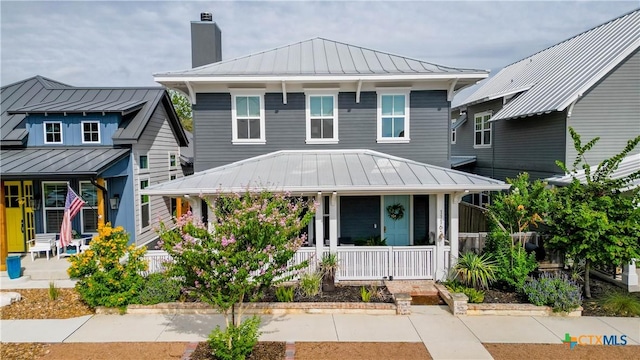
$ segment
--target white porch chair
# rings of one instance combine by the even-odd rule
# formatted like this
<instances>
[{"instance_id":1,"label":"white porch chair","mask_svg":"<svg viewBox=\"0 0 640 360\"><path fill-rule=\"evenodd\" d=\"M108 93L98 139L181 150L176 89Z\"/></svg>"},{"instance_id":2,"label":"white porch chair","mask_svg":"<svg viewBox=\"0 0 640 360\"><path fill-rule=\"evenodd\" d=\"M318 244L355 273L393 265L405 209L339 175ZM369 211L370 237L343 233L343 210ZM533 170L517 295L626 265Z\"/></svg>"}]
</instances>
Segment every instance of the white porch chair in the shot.
<instances>
[{"instance_id":1,"label":"white porch chair","mask_svg":"<svg viewBox=\"0 0 640 360\"><path fill-rule=\"evenodd\" d=\"M49 234L43 233L41 234L36 234L34 239L29 240L29 251L31 254L32 261L34 261L34 255L37 254L39 255L40 252L45 252L47 256L47 260L49 260L50 254L53 255L53 251L55 247L56 238L55 234Z\"/></svg>"}]
</instances>

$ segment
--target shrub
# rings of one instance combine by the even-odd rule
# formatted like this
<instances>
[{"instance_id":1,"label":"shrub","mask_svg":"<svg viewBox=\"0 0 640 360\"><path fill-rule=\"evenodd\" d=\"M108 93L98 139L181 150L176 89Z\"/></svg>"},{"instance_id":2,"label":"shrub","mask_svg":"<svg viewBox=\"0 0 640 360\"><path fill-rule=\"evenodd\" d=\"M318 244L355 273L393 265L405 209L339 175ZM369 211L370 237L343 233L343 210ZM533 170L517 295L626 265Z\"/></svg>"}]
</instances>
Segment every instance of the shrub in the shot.
<instances>
[{"instance_id":1,"label":"shrub","mask_svg":"<svg viewBox=\"0 0 640 360\"><path fill-rule=\"evenodd\" d=\"M531 303L535 305L542 306L544 305L552 307L554 312L569 312L578 308L581 304L582 300L580 287L576 282L569 280L567 276L562 274L543 274L537 279L528 280L523 287L524 292Z\"/></svg>"},{"instance_id":2,"label":"shrub","mask_svg":"<svg viewBox=\"0 0 640 360\"><path fill-rule=\"evenodd\" d=\"M49 299L53 301L57 300L57 299L59 296L59 289L56 287L54 282L50 282L48 291Z\"/></svg>"},{"instance_id":3,"label":"shrub","mask_svg":"<svg viewBox=\"0 0 640 360\"><path fill-rule=\"evenodd\" d=\"M480 256L472 252L467 252L460 257L454 268L456 278L460 280L464 284L472 287L476 289L481 288L488 288L488 284L494 281L495 277L495 266L493 261L489 260L488 256L484 255Z\"/></svg>"},{"instance_id":4,"label":"shrub","mask_svg":"<svg viewBox=\"0 0 640 360\"><path fill-rule=\"evenodd\" d=\"M361 298L363 302L367 302L367 303L371 301L372 295L375 293L371 290L369 290L364 286L362 286L360 290L361 294Z\"/></svg>"},{"instance_id":5,"label":"shrub","mask_svg":"<svg viewBox=\"0 0 640 360\"><path fill-rule=\"evenodd\" d=\"M123 307L137 300L139 291L143 288L144 279L140 272L147 270L147 263L142 259L146 251L144 247L136 249L134 245L128 246L129 237L122 227L112 228L108 222L107 224L98 228L98 236L93 239L88 250L75 256L69 258L71 265L68 270L70 277L77 278L76 289L84 301L90 306Z\"/></svg>"},{"instance_id":6,"label":"shrub","mask_svg":"<svg viewBox=\"0 0 640 360\"><path fill-rule=\"evenodd\" d=\"M173 302L179 299L181 287L180 282L164 273L154 273L148 275L145 280L143 288L140 291L138 298L138 303L145 305L151 305L160 303Z\"/></svg>"},{"instance_id":7,"label":"shrub","mask_svg":"<svg viewBox=\"0 0 640 360\"><path fill-rule=\"evenodd\" d=\"M616 291L606 295L602 302L602 306L607 310L613 312L618 316L640 316L640 299L629 293L624 293Z\"/></svg>"},{"instance_id":8,"label":"shrub","mask_svg":"<svg viewBox=\"0 0 640 360\"><path fill-rule=\"evenodd\" d=\"M300 278L299 282L298 287L304 297L312 297L318 294L320 290L322 279L322 274L319 272L312 273L304 273Z\"/></svg>"},{"instance_id":9,"label":"shrub","mask_svg":"<svg viewBox=\"0 0 640 360\"><path fill-rule=\"evenodd\" d=\"M258 330L261 321L259 317L254 315L253 317L247 319L237 326L233 324L229 324L225 331L221 330L219 325L210 333L208 343L216 359L227 360L241 360L246 358L251 352L257 343L260 333Z\"/></svg>"},{"instance_id":10,"label":"shrub","mask_svg":"<svg viewBox=\"0 0 640 360\"><path fill-rule=\"evenodd\" d=\"M485 249L485 253L495 261L495 280L500 283L520 292L530 273L537 268L538 264L533 253L527 254L524 248L518 244L514 245L510 235L501 231L496 230L489 233Z\"/></svg>"},{"instance_id":11,"label":"shrub","mask_svg":"<svg viewBox=\"0 0 640 360\"><path fill-rule=\"evenodd\" d=\"M468 287L465 286L456 281L448 281L444 283L447 288L450 292L457 293L461 293L465 294L468 298L468 303L482 303L484 300L484 295L485 295L484 291Z\"/></svg>"},{"instance_id":12,"label":"shrub","mask_svg":"<svg viewBox=\"0 0 640 360\"><path fill-rule=\"evenodd\" d=\"M275 295L278 302L292 302L294 299L294 287L291 287L281 286L276 288Z\"/></svg>"}]
</instances>

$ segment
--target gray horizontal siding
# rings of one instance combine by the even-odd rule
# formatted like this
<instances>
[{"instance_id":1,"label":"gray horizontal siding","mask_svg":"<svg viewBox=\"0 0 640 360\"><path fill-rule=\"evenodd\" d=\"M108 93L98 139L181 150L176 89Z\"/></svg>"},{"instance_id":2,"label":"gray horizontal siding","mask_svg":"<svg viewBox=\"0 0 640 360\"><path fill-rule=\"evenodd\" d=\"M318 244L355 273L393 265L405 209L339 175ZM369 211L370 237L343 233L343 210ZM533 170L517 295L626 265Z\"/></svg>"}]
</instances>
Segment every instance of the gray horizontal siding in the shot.
<instances>
[{"instance_id":1,"label":"gray horizontal siding","mask_svg":"<svg viewBox=\"0 0 640 360\"><path fill-rule=\"evenodd\" d=\"M519 119L509 120L500 120L493 123L492 128L492 147L474 149L474 114L492 110L494 114L502 107L502 99L498 99L469 107L468 112L468 121L458 128L456 145L452 145L452 155L474 155L478 158L472 171L477 174L503 180L508 177L513 177L522 172L528 172L532 179L548 177L562 172L555 164L555 160L563 160L565 156L565 111Z\"/></svg>"},{"instance_id":2,"label":"gray horizontal siding","mask_svg":"<svg viewBox=\"0 0 640 360\"><path fill-rule=\"evenodd\" d=\"M582 141L586 142L596 137L601 137L598 142L586 155L589 165L596 165L621 151L630 139L640 134L640 53L636 51L595 86L577 102L567 124L572 127L581 135ZM572 163L575 158L576 153L569 135L567 133L567 162ZM640 147L636 147L634 153L640 152Z\"/></svg>"},{"instance_id":3,"label":"gray horizontal siding","mask_svg":"<svg viewBox=\"0 0 640 360\"><path fill-rule=\"evenodd\" d=\"M410 132L411 142L407 144L377 144L376 139L377 120L376 116L377 96L375 92L361 92L360 103L355 103L355 93L340 93L338 99L339 144L306 145L305 108L305 95L301 93L287 93L287 104L282 104L282 93L266 93L265 98L266 145L232 145L231 95L227 93L206 93L197 95L197 103L194 107L195 172L279 150L332 149L369 149L426 163L442 166L448 166L448 152L449 106L445 91L417 91L411 93L410 106Z\"/></svg>"}]
</instances>

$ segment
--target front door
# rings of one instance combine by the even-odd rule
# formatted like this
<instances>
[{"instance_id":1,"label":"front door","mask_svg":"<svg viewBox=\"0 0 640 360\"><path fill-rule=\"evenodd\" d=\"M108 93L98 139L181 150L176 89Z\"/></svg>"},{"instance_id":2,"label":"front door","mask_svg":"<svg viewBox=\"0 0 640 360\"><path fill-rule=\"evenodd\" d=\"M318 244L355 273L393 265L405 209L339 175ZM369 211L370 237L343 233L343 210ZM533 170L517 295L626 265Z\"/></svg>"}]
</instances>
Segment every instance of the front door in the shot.
<instances>
[{"instance_id":1,"label":"front door","mask_svg":"<svg viewBox=\"0 0 640 360\"><path fill-rule=\"evenodd\" d=\"M406 246L410 245L409 219L410 217L410 203L408 195L385 195L383 203L384 224L383 231L383 238L386 239L386 244L389 246Z\"/></svg>"}]
</instances>

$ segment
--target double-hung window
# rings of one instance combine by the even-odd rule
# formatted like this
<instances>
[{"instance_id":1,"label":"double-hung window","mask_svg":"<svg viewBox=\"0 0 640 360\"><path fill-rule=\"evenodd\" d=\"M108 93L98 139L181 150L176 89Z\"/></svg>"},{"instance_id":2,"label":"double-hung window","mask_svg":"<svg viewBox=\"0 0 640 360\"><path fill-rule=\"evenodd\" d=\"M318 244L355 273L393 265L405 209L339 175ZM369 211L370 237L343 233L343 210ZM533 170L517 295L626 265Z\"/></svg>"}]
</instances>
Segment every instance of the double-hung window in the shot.
<instances>
[{"instance_id":1,"label":"double-hung window","mask_svg":"<svg viewBox=\"0 0 640 360\"><path fill-rule=\"evenodd\" d=\"M62 122L57 121L57 122L47 121L43 122L44 132L44 144L62 144Z\"/></svg>"},{"instance_id":2,"label":"double-hung window","mask_svg":"<svg viewBox=\"0 0 640 360\"><path fill-rule=\"evenodd\" d=\"M234 144L262 144L266 143L265 132L264 94L234 94L232 97L232 139Z\"/></svg>"},{"instance_id":3,"label":"double-hung window","mask_svg":"<svg viewBox=\"0 0 640 360\"><path fill-rule=\"evenodd\" d=\"M81 224L82 222L82 233L97 233L98 225L98 215L97 211L98 207L98 192L96 187L89 182L80 182L80 195L85 202L86 202L82 209Z\"/></svg>"},{"instance_id":4,"label":"double-hung window","mask_svg":"<svg viewBox=\"0 0 640 360\"><path fill-rule=\"evenodd\" d=\"M482 112L474 115L475 126L474 141L474 147L490 147L492 139L492 125L490 121L492 114L491 112Z\"/></svg>"},{"instance_id":5,"label":"double-hung window","mask_svg":"<svg viewBox=\"0 0 640 360\"><path fill-rule=\"evenodd\" d=\"M67 188L67 182L44 182L42 186L44 218L44 233L59 233L64 213Z\"/></svg>"},{"instance_id":6,"label":"double-hung window","mask_svg":"<svg viewBox=\"0 0 640 360\"><path fill-rule=\"evenodd\" d=\"M138 164L139 170L144 171L148 170L149 168L149 162L148 155L146 154L142 155L139 155L138 160Z\"/></svg>"},{"instance_id":7,"label":"double-hung window","mask_svg":"<svg viewBox=\"0 0 640 360\"><path fill-rule=\"evenodd\" d=\"M337 102L337 94L316 93L307 93L306 98L306 143L338 143L338 125Z\"/></svg>"},{"instance_id":8,"label":"double-hung window","mask_svg":"<svg viewBox=\"0 0 640 360\"><path fill-rule=\"evenodd\" d=\"M100 143L100 135L99 122L95 121L82 121L82 143Z\"/></svg>"},{"instance_id":9,"label":"double-hung window","mask_svg":"<svg viewBox=\"0 0 640 360\"><path fill-rule=\"evenodd\" d=\"M409 116L409 91L403 92L378 92L377 121L377 143L406 143L410 141L409 132L410 127Z\"/></svg>"}]
</instances>

